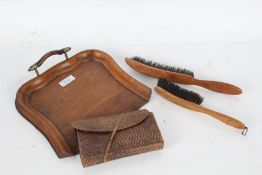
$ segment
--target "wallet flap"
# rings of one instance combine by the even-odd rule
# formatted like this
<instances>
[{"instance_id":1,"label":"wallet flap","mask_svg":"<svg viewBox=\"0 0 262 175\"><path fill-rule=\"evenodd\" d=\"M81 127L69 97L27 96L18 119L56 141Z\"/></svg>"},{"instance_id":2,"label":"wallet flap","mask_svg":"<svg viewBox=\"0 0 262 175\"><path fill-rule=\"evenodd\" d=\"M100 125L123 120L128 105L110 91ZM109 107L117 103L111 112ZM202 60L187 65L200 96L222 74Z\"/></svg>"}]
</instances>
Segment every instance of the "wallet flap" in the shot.
<instances>
[{"instance_id":1,"label":"wallet flap","mask_svg":"<svg viewBox=\"0 0 262 175\"><path fill-rule=\"evenodd\" d=\"M73 128L74 128L78 130L92 132L109 132L113 131L119 119L121 118L120 122L116 130L120 130L134 126L140 123L146 119L149 115L149 111L144 109L143 110L139 110L131 112L125 113L124 113L117 115L102 117L92 118L90 119L73 121L72 124Z\"/></svg>"}]
</instances>

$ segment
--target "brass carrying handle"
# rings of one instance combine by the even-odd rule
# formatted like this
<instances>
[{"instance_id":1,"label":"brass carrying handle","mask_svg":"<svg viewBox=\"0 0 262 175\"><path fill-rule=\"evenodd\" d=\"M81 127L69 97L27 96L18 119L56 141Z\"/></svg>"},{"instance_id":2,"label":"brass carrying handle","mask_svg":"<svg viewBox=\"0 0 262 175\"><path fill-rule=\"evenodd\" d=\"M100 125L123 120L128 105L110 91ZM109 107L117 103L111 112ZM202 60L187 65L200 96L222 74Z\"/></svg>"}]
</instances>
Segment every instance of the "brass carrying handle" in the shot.
<instances>
[{"instance_id":1,"label":"brass carrying handle","mask_svg":"<svg viewBox=\"0 0 262 175\"><path fill-rule=\"evenodd\" d=\"M59 50L55 50L48 52L41 57L36 63L29 67L28 71L30 72L31 71L36 71L34 72L38 75L36 76L39 76L39 73L37 68L41 66L44 62L45 60L51 56L56 55L60 55L64 54L66 59L68 59L68 57L67 52L71 50L70 46Z\"/></svg>"}]
</instances>

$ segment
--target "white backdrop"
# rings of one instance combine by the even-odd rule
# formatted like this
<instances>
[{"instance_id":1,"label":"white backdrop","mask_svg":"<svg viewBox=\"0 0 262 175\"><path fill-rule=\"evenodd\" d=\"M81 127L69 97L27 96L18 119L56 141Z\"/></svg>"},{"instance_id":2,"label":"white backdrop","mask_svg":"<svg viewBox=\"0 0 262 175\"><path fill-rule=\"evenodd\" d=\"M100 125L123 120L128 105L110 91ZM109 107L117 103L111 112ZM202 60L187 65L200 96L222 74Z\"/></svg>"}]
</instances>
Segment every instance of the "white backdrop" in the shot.
<instances>
[{"instance_id":1,"label":"white backdrop","mask_svg":"<svg viewBox=\"0 0 262 175\"><path fill-rule=\"evenodd\" d=\"M38 2L31 0L0 0L0 57L1 61L0 78L1 82L0 91L0 136L1 140L0 159L0 174L24 174L28 175L63 174L100 174L171 174L217 174L222 175L233 174L244 175L248 174L261 175L262 171L262 138L261 85L262 31L262 0L228 0L212 1L208 0L158 1L132 0L118 1L76 0L72 1L62 0L56 1L47 0ZM193 70L198 78L229 82L240 86L243 90L243 94L239 96L229 96L211 92L201 88L193 86L187 87L206 97L203 105L224 113L231 115L245 122L248 126L250 131L244 138L239 131L202 114L190 111L170 103L153 92L150 102L144 107L154 112L165 142L163 150L116 160L84 169L81 164L79 156L62 159L58 159L45 137L40 133L16 111L14 103L17 89L24 83L35 76L33 72L27 72L28 67L39 59L45 52L68 46L73 47L69 56L86 49L98 49L106 52L112 56L125 71L152 88L156 85L157 80L137 73L125 64L123 58L137 55L164 63ZM42 72L65 58L57 56L46 61L38 71Z\"/></svg>"}]
</instances>

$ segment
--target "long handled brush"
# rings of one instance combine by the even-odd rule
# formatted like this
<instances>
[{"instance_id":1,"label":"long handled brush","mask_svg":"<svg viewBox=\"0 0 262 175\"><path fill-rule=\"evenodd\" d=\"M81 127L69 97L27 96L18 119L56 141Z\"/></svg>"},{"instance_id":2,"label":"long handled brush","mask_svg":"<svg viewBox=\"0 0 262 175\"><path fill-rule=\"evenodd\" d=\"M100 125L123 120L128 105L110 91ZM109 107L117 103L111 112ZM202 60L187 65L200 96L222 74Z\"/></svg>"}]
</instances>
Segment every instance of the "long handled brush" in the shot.
<instances>
[{"instance_id":1,"label":"long handled brush","mask_svg":"<svg viewBox=\"0 0 262 175\"><path fill-rule=\"evenodd\" d=\"M235 128L242 129L243 129L242 134L246 136L248 129L245 125L245 124L238 120L229 116L212 110L204 107L200 105L203 101L205 99L198 94L192 91L187 90L165 79L159 79L156 88L155 86L155 91L168 100L178 105L191 110L199 112L204 113L222 122Z\"/></svg>"},{"instance_id":2,"label":"long handled brush","mask_svg":"<svg viewBox=\"0 0 262 175\"><path fill-rule=\"evenodd\" d=\"M126 58L125 60L128 65L134 69L139 72L153 77L166 79L170 81L173 81L177 83L192 85L196 85L216 92L221 93L233 95L237 95L242 93L242 90L238 87L227 83L219 82L215 81L201 80L194 78L194 74L192 71L171 66L164 65L156 62L148 61L142 58L138 57L133 57L131 58Z\"/></svg>"}]
</instances>

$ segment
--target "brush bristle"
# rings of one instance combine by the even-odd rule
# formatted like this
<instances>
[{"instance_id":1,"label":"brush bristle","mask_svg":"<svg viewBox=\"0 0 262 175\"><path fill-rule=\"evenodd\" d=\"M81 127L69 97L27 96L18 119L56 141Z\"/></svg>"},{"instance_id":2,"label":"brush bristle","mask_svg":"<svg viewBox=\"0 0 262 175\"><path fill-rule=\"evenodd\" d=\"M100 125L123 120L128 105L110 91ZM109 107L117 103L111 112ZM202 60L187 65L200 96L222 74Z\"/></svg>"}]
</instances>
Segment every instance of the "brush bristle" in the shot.
<instances>
[{"instance_id":1,"label":"brush bristle","mask_svg":"<svg viewBox=\"0 0 262 175\"><path fill-rule=\"evenodd\" d=\"M204 101L204 98L202 97L198 94L192 91L187 90L165 79L159 79L157 85L158 86L169 92L174 95L185 100L195 103L199 105Z\"/></svg>"},{"instance_id":2,"label":"brush bristle","mask_svg":"<svg viewBox=\"0 0 262 175\"><path fill-rule=\"evenodd\" d=\"M149 66L160 69L172 72L175 72L180 73L194 77L194 73L191 71L186 69L174 67L175 66L170 66L166 65L151 61L149 61L143 58L137 56L130 58L133 60Z\"/></svg>"}]
</instances>

